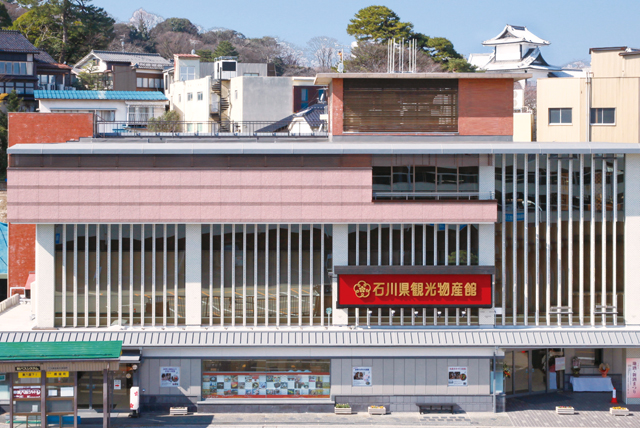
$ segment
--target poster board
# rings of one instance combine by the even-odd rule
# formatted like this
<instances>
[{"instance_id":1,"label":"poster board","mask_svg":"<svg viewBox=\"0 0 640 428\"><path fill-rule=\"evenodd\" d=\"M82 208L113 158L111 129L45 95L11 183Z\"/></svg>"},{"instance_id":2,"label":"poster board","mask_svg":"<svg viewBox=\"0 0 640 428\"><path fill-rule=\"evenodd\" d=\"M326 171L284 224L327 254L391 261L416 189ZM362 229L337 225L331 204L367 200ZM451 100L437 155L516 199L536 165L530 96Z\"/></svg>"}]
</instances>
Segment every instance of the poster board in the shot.
<instances>
[{"instance_id":1,"label":"poster board","mask_svg":"<svg viewBox=\"0 0 640 428\"><path fill-rule=\"evenodd\" d=\"M555 371L566 370L566 357L556 357L555 360Z\"/></svg>"},{"instance_id":2,"label":"poster board","mask_svg":"<svg viewBox=\"0 0 640 428\"><path fill-rule=\"evenodd\" d=\"M640 398L640 385L639 381L640 373L640 358L626 358L626 398Z\"/></svg>"},{"instance_id":3,"label":"poster board","mask_svg":"<svg viewBox=\"0 0 640 428\"><path fill-rule=\"evenodd\" d=\"M352 379L352 386L357 387L372 387L372 371L371 367L353 367L352 374L353 374Z\"/></svg>"},{"instance_id":4,"label":"poster board","mask_svg":"<svg viewBox=\"0 0 640 428\"><path fill-rule=\"evenodd\" d=\"M160 387L180 387L180 367L160 367Z\"/></svg>"},{"instance_id":5,"label":"poster board","mask_svg":"<svg viewBox=\"0 0 640 428\"><path fill-rule=\"evenodd\" d=\"M135 411L139 410L140 394L139 388L138 386L134 386L130 388L130 410L135 410Z\"/></svg>"},{"instance_id":6,"label":"poster board","mask_svg":"<svg viewBox=\"0 0 640 428\"><path fill-rule=\"evenodd\" d=\"M468 380L467 367L448 367L448 387L464 387L468 386Z\"/></svg>"}]
</instances>

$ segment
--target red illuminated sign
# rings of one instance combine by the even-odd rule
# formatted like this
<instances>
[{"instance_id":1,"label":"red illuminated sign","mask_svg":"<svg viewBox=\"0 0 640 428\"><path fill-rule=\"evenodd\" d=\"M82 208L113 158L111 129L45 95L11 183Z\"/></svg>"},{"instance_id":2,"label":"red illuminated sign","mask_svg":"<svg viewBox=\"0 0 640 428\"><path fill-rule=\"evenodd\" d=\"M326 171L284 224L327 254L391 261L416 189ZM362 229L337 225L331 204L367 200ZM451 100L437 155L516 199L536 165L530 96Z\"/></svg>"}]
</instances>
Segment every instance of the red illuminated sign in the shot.
<instances>
[{"instance_id":1,"label":"red illuminated sign","mask_svg":"<svg viewBox=\"0 0 640 428\"><path fill-rule=\"evenodd\" d=\"M488 274L385 274L377 275L355 274L340 274L339 278L338 297L338 307L447 307L451 308L492 307L492 276Z\"/></svg>"},{"instance_id":2,"label":"red illuminated sign","mask_svg":"<svg viewBox=\"0 0 640 428\"><path fill-rule=\"evenodd\" d=\"M17 399L26 398L41 398L41 386L13 386L13 397Z\"/></svg>"}]
</instances>

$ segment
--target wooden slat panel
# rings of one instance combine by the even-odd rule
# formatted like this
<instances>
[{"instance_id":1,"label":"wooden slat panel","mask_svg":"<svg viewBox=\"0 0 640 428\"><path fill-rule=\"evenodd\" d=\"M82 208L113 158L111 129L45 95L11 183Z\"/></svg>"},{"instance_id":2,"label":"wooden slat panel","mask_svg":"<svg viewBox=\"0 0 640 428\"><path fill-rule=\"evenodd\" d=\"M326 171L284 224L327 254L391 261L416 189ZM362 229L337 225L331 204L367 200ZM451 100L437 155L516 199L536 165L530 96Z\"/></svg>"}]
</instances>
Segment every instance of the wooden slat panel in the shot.
<instances>
[{"instance_id":1,"label":"wooden slat panel","mask_svg":"<svg viewBox=\"0 0 640 428\"><path fill-rule=\"evenodd\" d=\"M344 96L344 123L343 128L345 132L458 132L458 81L454 79L441 80L429 79L422 80L386 79L347 79L345 83Z\"/></svg>"}]
</instances>

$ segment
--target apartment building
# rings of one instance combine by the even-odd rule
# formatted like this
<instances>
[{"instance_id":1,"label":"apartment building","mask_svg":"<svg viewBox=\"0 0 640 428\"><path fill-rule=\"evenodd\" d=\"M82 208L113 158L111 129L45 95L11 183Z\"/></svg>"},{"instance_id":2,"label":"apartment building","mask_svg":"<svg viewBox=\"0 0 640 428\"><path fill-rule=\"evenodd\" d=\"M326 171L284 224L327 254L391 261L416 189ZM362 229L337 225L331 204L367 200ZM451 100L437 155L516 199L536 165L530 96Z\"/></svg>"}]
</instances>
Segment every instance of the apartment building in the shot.
<instances>
[{"instance_id":1,"label":"apartment building","mask_svg":"<svg viewBox=\"0 0 640 428\"><path fill-rule=\"evenodd\" d=\"M640 50L624 47L590 48L591 60L591 72L582 78L550 79L540 79L537 93L538 107L537 131L540 141L583 141L629 143L640 143L640 127L639 123L640 111Z\"/></svg>"},{"instance_id":2,"label":"apartment building","mask_svg":"<svg viewBox=\"0 0 640 428\"><path fill-rule=\"evenodd\" d=\"M88 125L75 131L64 127L61 115L11 115L9 123L35 133L10 145L8 221L35 227L35 282L31 303L0 314L0 342L59 349L55 366L32 355L10 358L0 353L0 369L5 375L0 405L22 417L26 406L38 404L44 418L49 398L27 396L9 405L22 386L47 387L48 371L64 371L56 382L78 384L65 406L128 409L131 388L140 388L141 408L157 410L183 404L193 410L218 412L331 411L336 403L349 403L357 412L380 403L393 412L417 411L417 402L449 402L466 411L502 411L506 396L545 393L566 389L618 390L618 398L632 404L639 399L629 374L640 358L640 312L632 279L638 276L633 249L640 238L640 196L632 192L640 175L640 145L607 142L557 143L519 143L513 141L513 84L529 75L492 73L366 74L319 74L313 83L328 87L328 135L211 135L197 139L184 135L71 139L73 131L86 136L92 117L67 119ZM47 119L49 133L60 132L53 141L38 137L33 123ZM97 351L80 362L74 353L90 342ZM598 374L599 363L608 363L611 369L606 379ZM572 377L574 362L580 362L580 377ZM20 376L26 370L40 375Z\"/></svg>"}]
</instances>

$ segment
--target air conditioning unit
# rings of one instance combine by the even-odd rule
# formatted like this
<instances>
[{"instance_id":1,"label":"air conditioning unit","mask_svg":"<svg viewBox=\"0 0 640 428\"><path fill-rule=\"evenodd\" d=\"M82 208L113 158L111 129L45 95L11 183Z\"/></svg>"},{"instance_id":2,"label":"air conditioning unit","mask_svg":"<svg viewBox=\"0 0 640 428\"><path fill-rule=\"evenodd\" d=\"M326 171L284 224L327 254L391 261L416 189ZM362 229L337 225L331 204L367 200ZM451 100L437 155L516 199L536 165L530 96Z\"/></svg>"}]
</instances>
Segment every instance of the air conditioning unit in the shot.
<instances>
[{"instance_id":1,"label":"air conditioning unit","mask_svg":"<svg viewBox=\"0 0 640 428\"><path fill-rule=\"evenodd\" d=\"M46 85L46 89L50 91L55 90L56 90L56 85L54 83L50 83Z\"/></svg>"}]
</instances>

